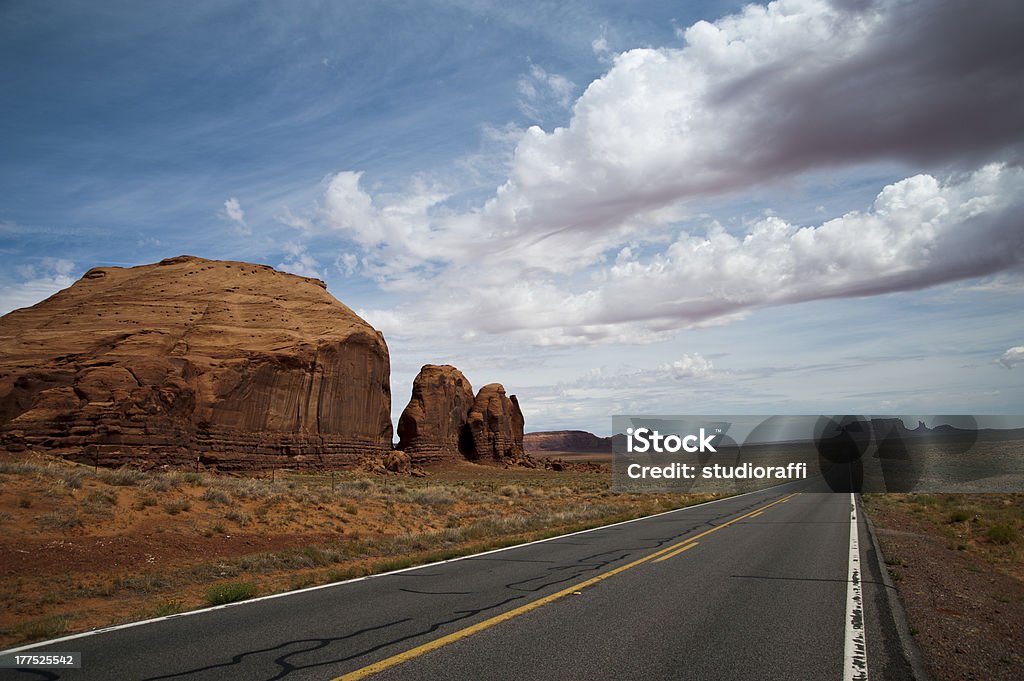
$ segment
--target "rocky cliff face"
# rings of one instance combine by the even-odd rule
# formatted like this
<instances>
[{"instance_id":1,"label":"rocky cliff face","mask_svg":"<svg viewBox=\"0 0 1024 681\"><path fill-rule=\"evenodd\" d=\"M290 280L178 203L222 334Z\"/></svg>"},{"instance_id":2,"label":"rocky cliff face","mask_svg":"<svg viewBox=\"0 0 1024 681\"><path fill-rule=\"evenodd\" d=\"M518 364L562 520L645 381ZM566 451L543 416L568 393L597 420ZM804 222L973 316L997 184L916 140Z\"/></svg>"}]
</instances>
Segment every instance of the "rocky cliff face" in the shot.
<instances>
[{"instance_id":1,"label":"rocky cliff face","mask_svg":"<svg viewBox=\"0 0 1024 681\"><path fill-rule=\"evenodd\" d=\"M408 453L415 464L467 459L483 463L534 465L533 461L524 455L523 444L524 419L515 395L507 397L503 386L497 383L484 386L474 398L470 383L459 370L451 366L424 365L414 381L412 396L399 421L398 431L400 439L398 447Z\"/></svg>"},{"instance_id":2,"label":"rocky cliff face","mask_svg":"<svg viewBox=\"0 0 1024 681\"><path fill-rule=\"evenodd\" d=\"M404 450L416 464L455 460L472 455L472 440L467 437L468 433L466 426L468 415L474 403L474 397L471 384L457 368L449 365L424 365L414 380L410 402L403 412L398 422L399 449Z\"/></svg>"},{"instance_id":3,"label":"rocky cliff face","mask_svg":"<svg viewBox=\"0 0 1024 681\"><path fill-rule=\"evenodd\" d=\"M389 355L382 335L327 292L322 281L281 273L267 266L180 256L156 264L130 268L104 267L91 270L71 287L30 308L18 310L0 318L0 445L10 450L41 448L92 463L200 463L242 469L281 464L341 465L391 450Z\"/></svg>"},{"instance_id":4,"label":"rocky cliff face","mask_svg":"<svg viewBox=\"0 0 1024 681\"><path fill-rule=\"evenodd\" d=\"M495 383L484 386L478 393L468 417L468 425L474 448L472 459L502 462L518 462L524 459L523 442L524 418L515 395L507 397L503 385Z\"/></svg>"}]
</instances>

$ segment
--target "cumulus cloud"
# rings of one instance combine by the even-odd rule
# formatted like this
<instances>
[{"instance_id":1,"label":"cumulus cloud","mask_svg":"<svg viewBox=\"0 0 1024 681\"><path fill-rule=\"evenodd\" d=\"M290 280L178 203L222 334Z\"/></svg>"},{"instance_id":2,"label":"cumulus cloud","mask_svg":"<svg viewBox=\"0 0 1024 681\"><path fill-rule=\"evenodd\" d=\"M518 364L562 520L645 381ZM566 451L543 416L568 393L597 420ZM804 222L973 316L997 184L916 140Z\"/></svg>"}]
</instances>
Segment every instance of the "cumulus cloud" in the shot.
<instances>
[{"instance_id":1,"label":"cumulus cloud","mask_svg":"<svg viewBox=\"0 0 1024 681\"><path fill-rule=\"evenodd\" d=\"M224 207L222 212L222 216L231 222L238 233L244 235L251 235L251 229L247 224L244 211L238 199L234 197L231 197L224 202Z\"/></svg>"},{"instance_id":2,"label":"cumulus cloud","mask_svg":"<svg viewBox=\"0 0 1024 681\"><path fill-rule=\"evenodd\" d=\"M636 49L617 55L613 69L590 85L575 104L571 124L548 133L531 127L518 145L510 177L484 209L482 218L523 235L547 236L565 231L591 233L617 229L637 216L688 198L744 188L808 169L873 159L942 160L986 153L1012 144L1018 150L1023 135L1018 122L1024 115L1024 84L1018 76L1024 66L1024 52L1015 47L1024 20L1019 6L1008 2L979 11L970 3L904 3L848 11L821 0L783 0L764 7L752 5L715 23L700 22L681 32L686 44L682 48Z\"/></svg>"},{"instance_id":3,"label":"cumulus cloud","mask_svg":"<svg viewBox=\"0 0 1024 681\"><path fill-rule=\"evenodd\" d=\"M797 226L777 216L764 217L748 225L745 234L733 235L714 222L701 237L682 232L663 249L643 257L626 245L611 264L595 272L585 286L575 290L562 279L534 278L467 287L455 283L466 280L471 268L452 268L441 278L459 294L433 298L430 311L437 323L456 321L490 333L525 333L530 341L541 345L661 340L683 327L732 320L756 308L826 298L861 296L921 288L944 282L990 274L1024 262L1024 231L1020 223L1024 208L1024 170L993 164L960 178L943 181L924 173L884 187L868 211L850 213L815 226Z\"/></svg>"},{"instance_id":4,"label":"cumulus cloud","mask_svg":"<svg viewBox=\"0 0 1024 681\"><path fill-rule=\"evenodd\" d=\"M608 72L590 84L572 106L570 124L548 132L536 126L522 132L508 166L508 175L491 198L475 209L452 212L445 203L452 193L418 177L407 192L387 195L366 189L360 172L342 171L331 178L323 199L322 224L345 235L361 248L363 270L386 288L433 292L427 303L409 316L443 325L456 320L484 333L527 333L535 343L550 344L659 340L682 327L731 320L757 307L831 297L870 295L993 274L1022 263L1020 151L1024 133L1024 51L1016 47L1024 25L1024 8L1018 3L925 3L780 0L766 6L750 5L734 15L680 29L680 46L629 50L616 55ZM868 210L849 213L818 225L800 226L770 214L735 235L714 223L701 236L679 231L690 200L745 190L816 169L895 159L911 164L943 162L959 176L917 174L885 187ZM573 85L532 64L519 89L527 101L544 90L569 104Z\"/></svg>"},{"instance_id":5,"label":"cumulus cloud","mask_svg":"<svg viewBox=\"0 0 1024 681\"><path fill-rule=\"evenodd\" d=\"M1024 346L1017 346L1008 349L998 360L1000 364L1009 369L1013 368L1019 364L1024 364Z\"/></svg>"},{"instance_id":6,"label":"cumulus cloud","mask_svg":"<svg viewBox=\"0 0 1024 681\"><path fill-rule=\"evenodd\" d=\"M0 314L5 314L16 309L32 305L75 283L77 268L71 260L57 258L44 258L37 264L25 264L15 269L22 281L0 286Z\"/></svg>"},{"instance_id":7,"label":"cumulus cloud","mask_svg":"<svg viewBox=\"0 0 1024 681\"><path fill-rule=\"evenodd\" d=\"M678 380L689 378L704 378L709 376L713 368L712 362L707 360L698 353L690 355L685 355L681 358L662 366L661 370L668 373L673 379Z\"/></svg>"}]
</instances>

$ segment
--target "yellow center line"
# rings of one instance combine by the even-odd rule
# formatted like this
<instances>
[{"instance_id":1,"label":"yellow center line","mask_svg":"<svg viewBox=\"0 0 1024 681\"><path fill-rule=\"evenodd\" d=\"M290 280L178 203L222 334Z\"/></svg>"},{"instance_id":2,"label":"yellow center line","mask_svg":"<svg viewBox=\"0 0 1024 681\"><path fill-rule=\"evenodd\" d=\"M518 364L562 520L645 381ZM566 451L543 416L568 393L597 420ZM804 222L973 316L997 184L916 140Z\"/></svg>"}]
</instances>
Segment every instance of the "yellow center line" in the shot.
<instances>
[{"instance_id":1,"label":"yellow center line","mask_svg":"<svg viewBox=\"0 0 1024 681\"><path fill-rule=\"evenodd\" d=\"M662 556L668 558L697 544L696 540L785 501L800 492L796 492L682 541L629 563L600 574L571 586L480 622L335 678L331 681L356 681L443 647L548 604L565 596L581 590L627 570Z\"/></svg>"},{"instance_id":2,"label":"yellow center line","mask_svg":"<svg viewBox=\"0 0 1024 681\"><path fill-rule=\"evenodd\" d=\"M763 514L763 511L758 511L750 516L750 518L753 518Z\"/></svg>"},{"instance_id":3,"label":"yellow center line","mask_svg":"<svg viewBox=\"0 0 1024 681\"><path fill-rule=\"evenodd\" d=\"M696 541L689 543L674 551L658 558L653 561L655 563L661 562L669 559L685 551L694 547L700 543Z\"/></svg>"}]
</instances>

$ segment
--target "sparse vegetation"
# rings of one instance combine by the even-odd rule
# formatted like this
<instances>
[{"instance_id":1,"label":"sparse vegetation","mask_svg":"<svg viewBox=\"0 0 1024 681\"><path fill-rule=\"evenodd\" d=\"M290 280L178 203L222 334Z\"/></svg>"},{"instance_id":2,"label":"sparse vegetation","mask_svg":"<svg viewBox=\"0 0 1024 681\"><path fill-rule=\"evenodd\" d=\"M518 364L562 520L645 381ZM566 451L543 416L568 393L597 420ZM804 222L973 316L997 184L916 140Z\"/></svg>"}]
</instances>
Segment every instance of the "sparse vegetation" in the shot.
<instances>
[{"instance_id":1,"label":"sparse vegetation","mask_svg":"<svg viewBox=\"0 0 1024 681\"><path fill-rule=\"evenodd\" d=\"M48 529L65 530L81 526L83 524L81 519L74 510L60 510L41 515L36 518L36 522L40 527Z\"/></svg>"},{"instance_id":2,"label":"sparse vegetation","mask_svg":"<svg viewBox=\"0 0 1024 681\"><path fill-rule=\"evenodd\" d=\"M176 515L182 512L190 511L192 507L191 502L187 499L180 499L176 500L164 502L163 507L166 512L171 515Z\"/></svg>"},{"instance_id":3,"label":"sparse vegetation","mask_svg":"<svg viewBox=\"0 0 1024 681\"><path fill-rule=\"evenodd\" d=\"M158 603L153 609L151 613L151 617L164 617L182 612L185 608L181 600L173 599Z\"/></svg>"},{"instance_id":4,"label":"sparse vegetation","mask_svg":"<svg viewBox=\"0 0 1024 681\"><path fill-rule=\"evenodd\" d=\"M135 486L142 480L145 474L141 471L134 469L122 468L116 469L101 469L98 473L99 479L108 484L118 486Z\"/></svg>"},{"instance_id":5,"label":"sparse vegetation","mask_svg":"<svg viewBox=\"0 0 1024 681\"><path fill-rule=\"evenodd\" d=\"M997 544L1006 545L1017 540L1017 533L1015 529L1008 524L1002 523L998 523L989 527L986 534L989 540Z\"/></svg>"},{"instance_id":6,"label":"sparse vegetation","mask_svg":"<svg viewBox=\"0 0 1024 681\"><path fill-rule=\"evenodd\" d=\"M258 589L256 585L248 582L234 582L214 585L207 589L205 593L205 599L208 605L220 605L249 599L254 597L258 593Z\"/></svg>"},{"instance_id":7,"label":"sparse vegetation","mask_svg":"<svg viewBox=\"0 0 1024 681\"><path fill-rule=\"evenodd\" d=\"M150 496L141 496L133 507L136 510L143 510L146 508L156 506L158 502L156 499Z\"/></svg>"},{"instance_id":8,"label":"sparse vegetation","mask_svg":"<svg viewBox=\"0 0 1024 681\"><path fill-rule=\"evenodd\" d=\"M250 595L306 587L462 555L644 515L701 500L668 496L612 494L606 474L468 468L461 472L435 474L422 479L338 472L333 475L276 471L274 478L127 469L105 470L54 460L0 463L0 517L8 541L35 556L32 569L0 577L0 605L8 614L8 625L0 631L0 644L24 640L14 628L44 615L62 616L66 626L77 630L176 612ZM62 564L64 535L73 531L75 566L71 571ZM217 583L227 594L206 594L210 583ZM239 592L220 583L248 585Z\"/></svg>"},{"instance_id":9,"label":"sparse vegetation","mask_svg":"<svg viewBox=\"0 0 1024 681\"><path fill-rule=\"evenodd\" d=\"M1019 579L1024 577L1024 549L1017 540L1024 528L1024 496L1008 494L889 494L885 495L866 495L867 505L876 504L898 511L909 511L917 518L931 524L938 534L946 539L948 550L968 553Z\"/></svg>"},{"instance_id":10,"label":"sparse vegetation","mask_svg":"<svg viewBox=\"0 0 1024 681\"><path fill-rule=\"evenodd\" d=\"M242 510L232 509L225 514L225 519L236 523L241 526L248 525L252 519L250 515Z\"/></svg>"},{"instance_id":11,"label":"sparse vegetation","mask_svg":"<svg viewBox=\"0 0 1024 681\"><path fill-rule=\"evenodd\" d=\"M23 641L29 641L53 638L61 635L67 631L68 627L68 620L64 617L55 615L31 620L18 625L15 631Z\"/></svg>"},{"instance_id":12,"label":"sparse vegetation","mask_svg":"<svg viewBox=\"0 0 1024 681\"><path fill-rule=\"evenodd\" d=\"M214 505L226 505L230 504L232 500L230 495L222 490L211 488L205 488L200 498L204 501L208 502Z\"/></svg>"},{"instance_id":13,"label":"sparse vegetation","mask_svg":"<svg viewBox=\"0 0 1024 681\"><path fill-rule=\"evenodd\" d=\"M957 509L948 514L948 523L954 523L963 522L969 520L973 514L964 509Z\"/></svg>"}]
</instances>

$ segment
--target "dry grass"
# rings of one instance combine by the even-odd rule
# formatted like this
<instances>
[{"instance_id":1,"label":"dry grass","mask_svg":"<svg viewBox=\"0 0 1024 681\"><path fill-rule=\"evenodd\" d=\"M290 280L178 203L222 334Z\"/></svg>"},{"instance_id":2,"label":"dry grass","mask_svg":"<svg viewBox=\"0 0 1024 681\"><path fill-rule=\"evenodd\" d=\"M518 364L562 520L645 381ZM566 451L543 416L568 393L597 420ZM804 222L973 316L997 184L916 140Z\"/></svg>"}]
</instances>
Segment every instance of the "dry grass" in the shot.
<instances>
[{"instance_id":1,"label":"dry grass","mask_svg":"<svg viewBox=\"0 0 1024 681\"><path fill-rule=\"evenodd\" d=\"M200 607L234 594L216 595L210 589L225 583L250 585L254 593L272 593L420 564L640 516L707 500L706 496L612 494L609 474L498 469L467 465L419 479L396 476L371 477L354 473L302 474L278 471L273 479L124 469L99 470L43 458L0 463L0 635L0 646L50 637L61 622L62 631L74 631Z\"/></svg>"},{"instance_id":2,"label":"dry grass","mask_svg":"<svg viewBox=\"0 0 1024 681\"><path fill-rule=\"evenodd\" d=\"M1024 494L888 494L883 495L866 495L868 507L886 505L924 521L932 528L932 533L946 540L948 548L966 552L982 560L1001 572L1024 582L1024 542L1020 539L1024 529Z\"/></svg>"}]
</instances>

